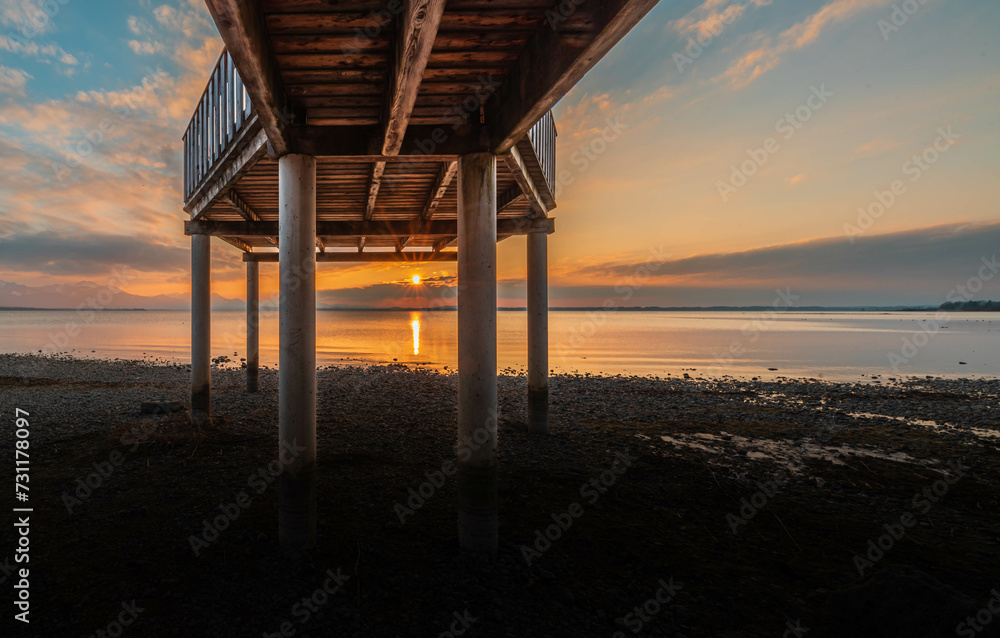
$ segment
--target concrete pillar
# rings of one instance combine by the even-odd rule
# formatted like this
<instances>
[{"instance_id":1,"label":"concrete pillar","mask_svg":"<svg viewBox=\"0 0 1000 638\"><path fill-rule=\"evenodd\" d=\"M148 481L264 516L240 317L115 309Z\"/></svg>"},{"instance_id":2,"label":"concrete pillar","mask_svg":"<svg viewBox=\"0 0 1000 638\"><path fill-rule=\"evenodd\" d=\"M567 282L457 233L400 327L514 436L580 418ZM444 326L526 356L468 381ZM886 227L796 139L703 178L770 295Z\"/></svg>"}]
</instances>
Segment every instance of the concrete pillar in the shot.
<instances>
[{"instance_id":1,"label":"concrete pillar","mask_svg":"<svg viewBox=\"0 0 1000 638\"><path fill-rule=\"evenodd\" d=\"M496 156L490 153L477 153L461 157L459 161L458 233L458 481L460 546L464 549L493 553L498 549L497 440L496 225Z\"/></svg>"},{"instance_id":2,"label":"concrete pillar","mask_svg":"<svg viewBox=\"0 0 1000 638\"><path fill-rule=\"evenodd\" d=\"M549 429L548 414L548 305L547 272L547 234L539 232L527 234L527 331L528 353L528 427L531 434L547 434Z\"/></svg>"},{"instance_id":3,"label":"concrete pillar","mask_svg":"<svg viewBox=\"0 0 1000 638\"><path fill-rule=\"evenodd\" d=\"M211 336L211 278L210 235L195 234L191 236L191 268L192 286L191 309L191 393L191 422L195 425L204 425L210 423L211 411L211 358L210 354Z\"/></svg>"},{"instance_id":4,"label":"concrete pillar","mask_svg":"<svg viewBox=\"0 0 1000 638\"><path fill-rule=\"evenodd\" d=\"M259 263L255 261L246 262L247 274L247 303L246 307L247 339L246 347L247 351L247 391L251 393L257 392L259 388Z\"/></svg>"},{"instance_id":5,"label":"concrete pillar","mask_svg":"<svg viewBox=\"0 0 1000 638\"><path fill-rule=\"evenodd\" d=\"M279 480L279 540L282 546L296 550L314 547L316 540L316 362L315 339L316 315L315 283L316 165L314 156L291 153L279 159L279 383L279 458L284 468Z\"/></svg>"}]
</instances>

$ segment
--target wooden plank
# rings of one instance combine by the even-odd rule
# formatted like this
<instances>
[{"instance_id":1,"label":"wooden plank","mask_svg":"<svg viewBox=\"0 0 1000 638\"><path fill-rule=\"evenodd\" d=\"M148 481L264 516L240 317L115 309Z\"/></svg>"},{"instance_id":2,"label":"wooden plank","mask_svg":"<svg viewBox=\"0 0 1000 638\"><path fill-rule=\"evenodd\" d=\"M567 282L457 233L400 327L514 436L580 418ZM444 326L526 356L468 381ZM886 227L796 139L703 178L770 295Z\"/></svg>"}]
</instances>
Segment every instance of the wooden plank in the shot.
<instances>
[{"instance_id":1,"label":"wooden plank","mask_svg":"<svg viewBox=\"0 0 1000 638\"><path fill-rule=\"evenodd\" d=\"M457 239L457 235L453 236L446 236L439 239L433 244L432 251L436 253L439 252Z\"/></svg>"},{"instance_id":2,"label":"wooden plank","mask_svg":"<svg viewBox=\"0 0 1000 638\"><path fill-rule=\"evenodd\" d=\"M577 33L570 35L557 7L549 13L550 18L538 28L511 69L502 87L488 102L490 139L495 153L504 154L515 144L616 44L655 6L658 0L582 0L569 4L576 7L571 16L590 16L591 27L583 37Z\"/></svg>"},{"instance_id":3,"label":"wooden plank","mask_svg":"<svg viewBox=\"0 0 1000 638\"><path fill-rule=\"evenodd\" d=\"M364 215L364 220L369 220L372 218L377 199L382 177L384 173L386 164L384 161L378 161L373 164L372 172L369 179L368 193Z\"/></svg>"},{"instance_id":4,"label":"wooden plank","mask_svg":"<svg viewBox=\"0 0 1000 638\"><path fill-rule=\"evenodd\" d=\"M403 12L399 17L389 75L389 89L384 121L381 126L381 155L393 156L399 154L438 29L445 6L445 0L403 0ZM386 164L380 161L373 164L364 219L368 220L372 218Z\"/></svg>"},{"instance_id":5,"label":"wooden plank","mask_svg":"<svg viewBox=\"0 0 1000 638\"><path fill-rule=\"evenodd\" d=\"M239 249L245 253L250 253L254 250L250 245L243 241L238 238L232 237L220 237L221 240Z\"/></svg>"},{"instance_id":6,"label":"wooden plank","mask_svg":"<svg viewBox=\"0 0 1000 638\"><path fill-rule=\"evenodd\" d=\"M378 127L297 126L293 128L297 152L320 156L340 157L345 156L360 156L358 161L374 162L378 161L431 162L451 161L461 155L486 150L478 118L472 118L459 130L437 125L408 126L401 148L397 154L385 155L378 152Z\"/></svg>"},{"instance_id":7,"label":"wooden plank","mask_svg":"<svg viewBox=\"0 0 1000 638\"><path fill-rule=\"evenodd\" d=\"M381 154L386 155L395 155L399 153L409 121L445 8L445 0L404 0L404 9L399 20L396 43L390 76L390 88Z\"/></svg>"},{"instance_id":8,"label":"wooden plank","mask_svg":"<svg viewBox=\"0 0 1000 638\"><path fill-rule=\"evenodd\" d=\"M229 52L241 74L245 88L255 108L259 120L276 155L280 156L292 151L289 133L290 114L285 101L285 94L278 68L271 50L259 2L242 0L205 0Z\"/></svg>"},{"instance_id":9,"label":"wooden plank","mask_svg":"<svg viewBox=\"0 0 1000 638\"><path fill-rule=\"evenodd\" d=\"M457 251L446 252L416 251L401 252L393 251L381 251L379 252L334 252L316 253L316 262L420 262L440 262L457 261ZM249 262L278 262L278 252L257 252L255 253L244 253L243 260Z\"/></svg>"},{"instance_id":10,"label":"wooden plank","mask_svg":"<svg viewBox=\"0 0 1000 638\"><path fill-rule=\"evenodd\" d=\"M515 184L505 191L501 192L498 196L497 201L497 213L500 214L513 205L522 203L528 199L519 185Z\"/></svg>"},{"instance_id":11,"label":"wooden plank","mask_svg":"<svg viewBox=\"0 0 1000 638\"><path fill-rule=\"evenodd\" d=\"M454 161L443 164L428 197L421 215L421 219L426 220L432 219L441 201L457 173L458 165L458 161Z\"/></svg>"},{"instance_id":12,"label":"wooden plank","mask_svg":"<svg viewBox=\"0 0 1000 638\"><path fill-rule=\"evenodd\" d=\"M337 236L398 237L421 236L457 236L457 220L432 220L428 221L414 220L378 221L344 220L340 221L318 221L316 231L317 235L333 237ZM247 222L200 220L184 221L185 235L201 234L239 237L278 236L278 221ZM497 220L497 233L509 235L525 234L531 232L554 232L554 218L536 218L520 217Z\"/></svg>"},{"instance_id":13,"label":"wooden plank","mask_svg":"<svg viewBox=\"0 0 1000 638\"><path fill-rule=\"evenodd\" d=\"M388 51L391 39L386 35L377 33L373 35L351 33L347 34L302 35L299 34L274 35L271 39L273 49L276 55L291 53L343 53L350 54L369 51Z\"/></svg>"}]
</instances>

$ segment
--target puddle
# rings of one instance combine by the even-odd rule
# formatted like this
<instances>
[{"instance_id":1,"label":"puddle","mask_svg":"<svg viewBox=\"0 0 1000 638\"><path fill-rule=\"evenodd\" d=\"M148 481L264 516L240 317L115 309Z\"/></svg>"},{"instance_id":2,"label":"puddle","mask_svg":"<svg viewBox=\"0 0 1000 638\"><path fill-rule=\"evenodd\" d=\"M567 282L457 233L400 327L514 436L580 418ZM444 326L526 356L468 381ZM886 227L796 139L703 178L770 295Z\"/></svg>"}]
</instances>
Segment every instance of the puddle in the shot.
<instances>
[{"instance_id":1,"label":"puddle","mask_svg":"<svg viewBox=\"0 0 1000 638\"><path fill-rule=\"evenodd\" d=\"M848 465L845 461L854 458L874 458L932 468L941 462L937 460L917 459L903 452L889 452L875 448L847 445L828 446L813 442L807 438L797 442L792 440L754 439L723 432L717 435L707 433L667 435L661 435L661 440L674 446L697 450L723 456L718 460L721 465L732 465L726 462L746 459L754 461L770 461L785 467L792 474L802 474L806 469L805 460L820 460L836 465Z\"/></svg>"}]
</instances>

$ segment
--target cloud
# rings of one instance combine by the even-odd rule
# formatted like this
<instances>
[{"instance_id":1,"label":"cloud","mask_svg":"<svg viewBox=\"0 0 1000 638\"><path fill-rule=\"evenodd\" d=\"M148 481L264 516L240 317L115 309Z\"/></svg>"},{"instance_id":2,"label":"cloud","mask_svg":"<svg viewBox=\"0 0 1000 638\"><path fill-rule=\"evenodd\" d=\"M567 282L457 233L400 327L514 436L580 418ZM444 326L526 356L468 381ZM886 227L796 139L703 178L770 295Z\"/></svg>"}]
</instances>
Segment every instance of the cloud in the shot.
<instances>
[{"instance_id":1,"label":"cloud","mask_svg":"<svg viewBox=\"0 0 1000 638\"><path fill-rule=\"evenodd\" d=\"M883 137L879 137L856 147L854 151L859 154L864 156L875 155L897 148L900 144L893 140Z\"/></svg>"},{"instance_id":2,"label":"cloud","mask_svg":"<svg viewBox=\"0 0 1000 638\"><path fill-rule=\"evenodd\" d=\"M59 9L59 4L53 3L54 7L47 7L44 3L37 0L4 0L0 5L0 25L14 27L23 33L28 37L48 31L52 26L52 19Z\"/></svg>"},{"instance_id":3,"label":"cloud","mask_svg":"<svg viewBox=\"0 0 1000 638\"><path fill-rule=\"evenodd\" d=\"M732 88L741 88L747 86L757 78L778 65L786 53L806 47L816 41L827 26L846 20L863 11L889 4L892 0L833 0L818 11L780 34L775 42L769 37L759 35L755 39L758 43L755 48L746 53L714 80L728 81Z\"/></svg>"},{"instance_id":4,"label":"cloud","mask_svg":"<svg viewBox=\"0 0 1000 638\"><path fill-rule=\"evenodd\" d=\"M72 234L39 233L12 235L0 238L0 264L20 272L37 272L55 275L88 276L110 274L115 267L124 265L133 270L146 272L185 271L188 267L189 252L185 249L147 240L142 238L118 235L76 233Z\"/></svg>"},{"instance_id":5,"label":"cloud","mask_svg":"<svg viewBox=\"0 0 1000 638\"><path fill-rule=\"evenodd\" d=\"M164 52L165 48L162 43L158 42L130 40L127 44L136 55L151 55Z\"/></svg>"},{"instance_id":6,"label":"cloud","mask_svg":"<svg viewBox=\"0 0 1000 638\"><path fill-rule=\"evenodd\" d=\"M621 260L567 268L559 273L559 279L586 280L613 285L628 277L636 277L643 265L651 272L650 280L682 286L700 286L712 288L730 286L791 286L817 289L891 292L900 287L919 292L933 300L976 273L983 258L990 258L1000 251L1000 223L985 224L950 224L857 238L853 244L841 236L763 247L737 252L699 255L669 260L650 268L645 256L639 260Z\"/></svg>"},{"instance_id":7,"label":"cloud","mask_svg":"<svg viewBox=\"0 0 1000 638\"><path fill-rule=\"evenodd\" d=\"M724 29L738 21L746 12L749 7L758 7L770 5L773 0L744 0L740 2L728 2L728 0L706 0L702 4L681 18L669 23L677 32L684 36L702 40L716 36Z\"/></svg>"},{"instance_id":8,"label":"cloud","mask_svg":"<svg viewBox=\"0 0 1000 638\"><path fill-rule=\"evenodd\" d=\"M806 178L806 174L799 174L792 177L786 179L785 181L791 185L794 185L802 181Z\"/></svg>"},{"instance_id":9,"label":"cloud","mask_svg":"<svg viewBox=\"0 0 1000 638\"><path fill-rule=\"evenodd\" d=\"M25 71L4 66L0 66L0 95L18 97L25 97L25 88L27 80L33 77Z\"/></svg>"},{"instance_id":10,"label":"cloud","mask_svg":"<svg viewBox=\"0 0 1000 638\"><path fill-rule=\"evenodd\" d=\"M41 45L31 39L25 38L17 34L0 34L0 50L24 56L36 58L52 58L63 64L75 65L79 63L76 57L68 53L60 47L53 44L47 44Z\"/></svg>"},{"instance_id":11,"label":"cloud","mask_svg":"<svg viewBox=\"0 0 1000 638\"><path fill-rule=\"evenodd\" d=\"M349 306L431 308L456 305L456 279L453 275L423 278L420 285L414 285L407 279L396 282L375 283L363 286L327 289L317 291L317 301L320 306Z\"/></svg>"}]
</instances>

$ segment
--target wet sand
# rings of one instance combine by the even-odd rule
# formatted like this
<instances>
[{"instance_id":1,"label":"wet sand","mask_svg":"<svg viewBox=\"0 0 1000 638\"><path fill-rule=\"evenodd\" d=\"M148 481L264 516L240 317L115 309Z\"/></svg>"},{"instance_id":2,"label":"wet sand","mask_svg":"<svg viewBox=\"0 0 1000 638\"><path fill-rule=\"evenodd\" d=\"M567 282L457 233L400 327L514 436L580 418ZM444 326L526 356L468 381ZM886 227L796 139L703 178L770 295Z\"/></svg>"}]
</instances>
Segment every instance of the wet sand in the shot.
<instances>
[{"instance_id":1,"label":"wet sand","mask_svg":"<svg viewBox=\"0 0 1000 638\"><path fill-rule=\"evenodd\" d=\"M3 449L13 450L13 409L28 410L31 427L32 635L87 635L110 628L124 612L126 636L254 636L282 634L300 636L503 636L793 636L950 636L1000 588L1000 439L999 380L896 378L857 385L802 380L761 381L565 375L552 378L552 435L531 439L524 429L525 377L510 370L500 378L500 552L492 558L458 552L454 479L435 474L455 455L456 376L395 366L322 368L319 375L319 548L296 563L277 549L277 495L266 469L276 456L277 379L274 370L262 370L260 394L246 395L242 371L224 365L213 371L213 427L193 429L185 413L142 417L138 404L156 396L187 402L187 367L0 354L0 403L10 422L0 433ZM238 511L215 537L204 523ZM6 525L2 551L13 553L13 526ZM999 617L976 636L998 635ZM13 462L1 472L13 481Z\"/></svg>"}]
</instances>

